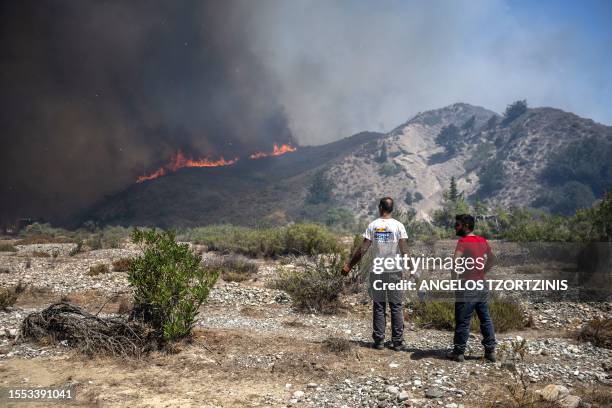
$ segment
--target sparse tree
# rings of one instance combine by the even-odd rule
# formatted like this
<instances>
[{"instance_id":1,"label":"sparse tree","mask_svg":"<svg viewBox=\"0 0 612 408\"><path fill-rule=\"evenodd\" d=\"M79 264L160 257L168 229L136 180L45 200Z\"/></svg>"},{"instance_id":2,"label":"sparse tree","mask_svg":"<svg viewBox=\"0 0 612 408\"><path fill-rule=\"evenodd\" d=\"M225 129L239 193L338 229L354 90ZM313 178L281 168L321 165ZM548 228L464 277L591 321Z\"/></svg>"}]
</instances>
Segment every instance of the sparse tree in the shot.
<instances>
[{"instance_id":1,"label":"sparse tree","mask_svg":"<svg viewBox=\"0 0 612 408\"><path fill-rule=\"evenodd\" d=\"M519 100L507 106L504 115L504 123L506 124L511 122L523 114L527 111L527 104L526 100Z\"/></svg>"},{"instance_id":2,"label":"sparse tree","mask_svg":"<svg viewBox=\"0 0 612 408\"><path fill-rule=\"evenodd\" d=\"M462 129L465 130L470 130L474 128L476 118L475 115L473 115L462 125Z\"/></svg>"},{"instance_id":3,"label":"sparse tree","mask_svg":"<svg viewBox=\"0 0 612 408\"><path fill-rule=\"evenodd\" d=\"M465 201L462 195L457 192L454 176L451 180L451 184L448 190L444 192L441 204L441 209L434 211L433 220L435 224L442 227L449 228L454 224L454 217L458 214L469 213L469 206Z\"/></svg>"},{"instance_id":4,"label":"sparse tree","mask_svg":"<svg viewBox=\"0 0 612 408\"><path fill-rule=\"evenodd\" d=\"M388 159L388 155L387 148L385 143L383 143L378 157L374 160L379 163L386 163Z\"/></svg>"},{"instance_id":5,"label":"sparse tree","mask_svg":"<svg viewBox=\"0 0 612 408\"><path fill-rule=\"evenodd\" d=\"M459 128L453 124L443 127L439 134L435 139L435 142L445 148L448 154L454 154L457 149L457 145L459 141L460 133Z\"/></svg>"},{"instance_id":6,"label":"sparse tree","mask_svg":"<svg viewBox=\"0 0 612 408\"><path fill-rule=\"evenodd\" d=\"M454 203L456 203L460 196L460 194L457 189L457 186L456 181L454 176L452 176L450 181L450 185L448 193L448 199Z\"/></svg>"},{"instance_id":7,"label":"sparse tree","mask_svg":"<svg viewBox=\"0 0 612 408\"><path fill-rule=\"evenodd\" d=\"M332 197L332 193L333 187L332 183L326 177L323 170L317 172L314 176L308 193L307 202L311 204L316 204L325 203L331 201Z\"/></svg>"}]
</instances>

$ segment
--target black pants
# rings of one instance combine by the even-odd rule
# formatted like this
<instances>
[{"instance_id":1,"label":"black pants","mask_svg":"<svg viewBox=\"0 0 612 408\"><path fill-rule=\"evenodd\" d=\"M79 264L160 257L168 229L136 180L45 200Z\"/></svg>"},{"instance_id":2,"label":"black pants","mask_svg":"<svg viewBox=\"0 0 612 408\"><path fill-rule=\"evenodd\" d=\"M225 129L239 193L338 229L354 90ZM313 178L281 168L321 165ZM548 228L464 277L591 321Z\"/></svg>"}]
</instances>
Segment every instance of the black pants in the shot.
<instances>
[{"instance_id":1,"label":"black pants","mask_svg":"<svg viewBox=\"0 0 612 408\"><path fill-rule=\"evenodd\" d=\"M457 354L464 354L469 336L471 319L475 310L480 322L480 330L483 337L482 344L487 352L495 350L496 342L493 325L488 306L488 293L484 292L476 293L473 292L468 295L464 294L457 297L455 304L455 322L454 345L454 352Z\"/></svg>"},{"instance_id":2,"label":"black pants","mask_svg":"<svg viewBox=\"0 0 612 408\"><path fill-rule=\"evenodd\" d=\"M372 337L375 342L383 342L385 337L386 323L386 306L388 303L391 314L392 334L392 339L394 346L403 343L403 307L402 303L393 303L381 302L374 300L373 303L373 332Z\"/></svg>"}]
</instances>

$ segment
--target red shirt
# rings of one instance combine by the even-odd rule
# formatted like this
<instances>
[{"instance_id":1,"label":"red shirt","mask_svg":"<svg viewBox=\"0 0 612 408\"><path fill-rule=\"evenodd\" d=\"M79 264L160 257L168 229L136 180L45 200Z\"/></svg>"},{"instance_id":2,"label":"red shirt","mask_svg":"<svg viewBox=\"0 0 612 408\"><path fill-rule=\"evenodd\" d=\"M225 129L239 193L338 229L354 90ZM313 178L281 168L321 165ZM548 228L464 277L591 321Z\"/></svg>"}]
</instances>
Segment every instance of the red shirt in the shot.
<instances>
[{"instance_id":1,"label":"red shirt","mask_svg":"<svg viewBox=\"0 0 612 408\"><path fill-rule=\"evenodd\" d=\"M486 263L486 257L490 256L491 252L491 249L486 239L483 237L475 235L470 235L459 239L456 247L456 251L462 252L464 260L464 267L465 271L461 274L459 274L459 279L470 280L484 280L485 278L484 264ZM467 258L471 258L474 260L469 263L465 264Z\"/></svg>"}]
</instances>

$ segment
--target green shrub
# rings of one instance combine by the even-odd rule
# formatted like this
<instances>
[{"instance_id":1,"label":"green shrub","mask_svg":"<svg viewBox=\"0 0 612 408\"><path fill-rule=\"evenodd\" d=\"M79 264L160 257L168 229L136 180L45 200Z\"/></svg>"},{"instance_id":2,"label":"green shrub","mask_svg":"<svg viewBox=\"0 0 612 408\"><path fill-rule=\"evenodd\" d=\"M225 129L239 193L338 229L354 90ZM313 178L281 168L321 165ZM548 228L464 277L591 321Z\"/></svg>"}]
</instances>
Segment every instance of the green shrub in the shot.
<instances>
[{"instance_id":1,"label":"green shrub","mask_svg":"<svg viewBox=\"0 0 612 408\"><path fill-rule=\"evenodd\" d=\"M133 260L134 259L125 257L114 261L112 265L112 270L116 272L128 272L133 262Z\"/></svg>"},{"instance_id":2,"label":"green shrub","mask_svg":"<svg viewBox=\"0 0 612 408\"><path fill-rule=\"evenodd\" d=\"M313 257L294 268L284 267L280 269L278 276L271 284L273 288L285 291L291 296L294 306L299 310L311 310L328 313L336 311L339 304L339 296L343 288L343 278L340 272L342 257L339 253L334 255Z\"/></svg>"},{"instance_id":3,"label":"green shrub","mask_svg":"<svg viewBox=\"0 0 612 408\"><path fill-rule=\"evenodd\" d=\"M109 273L110 271L107 265L105 264L97 264L92 266L91 266L88 273L86 273L90 276L97 276L97 275Z\"/></svg>"},{"instance_id":4,"label":"green shrub","mask_svg":"<svg viewBox=\"0 0 612 408\"><path fill-rule=\"evenodd\" d=\"M413 317L416 323L424 327L428 327L445 330L454 330L455 323L454 318L454 302L437 300L429 300L427 301L419 301L413 304ZM504 332L512 330L519 330L525 328L527 324L526 314L523 308L518 302L499 298L493 295L489 301L489 308L494 327L496 332ZM471 323L471 331L479 331L479 323L475 311Z\"/></svg>"},{"instance_id":5,"label":"green shrub","mask_svg":"<svg viewBox=\"0 0 612 408\"><path fill-rule=\"evenodd\" d=\"M113 248L120 248L121 242L129 236L129 229L118 226L108 226L92 234L87 241L87 245L93 250Z\"/></svg>"},{"instance_id":6,"label":"green shrub","mask_svg":"<svg viewBox=\"0 0 612 408\"><path fill-rule=\"evenodd\" d=\"M177 243L174 232L170 231L160 232L153 230L145 231L134 229L131 239L142 247L143 254L133 260L128 276L128 281L134 292L134 317L144 320L161 332L165 340L175 340L189 335L196 321L199 308L209 295L210 290L218 278L218 271L205 269L201 264L201 256L190 250L189 245Z\"/></svg>"},{"instance_id":7,"label":"green shrub","mask_svg":"<svg viewBox=\"0 0 612 408\"><path fill-rule=\"evenodd\" d=\"M210 270L216 270L225 281L241 282L248 279L258 271L258 264L240 255L235 255L233 256L228 256L220 258L216 258L209 261L205 262L205 267Z\"/></svg>"},{"instance_id":8,"label":"green shrub","mask_svg":"<svg viewBox=\"0 0 612 408\"><path fill-rule=\"evenodd\" d=\"M324 170L320 170L314 174L312 179L312 183L308 191L308 195L305 201L310 204L314 204L327 203L331 201L334 187L333 183L326 176Z\"/></svg>"},{"instance_id":9,"label":"green shrub","mask_svg":"<svg viewBox=\"0 0 612 408\"><path fill-rule=\"evenodd\" d=\"M386 177L392 176L397 174L401 171L401 167L393 163L384 163L380 166L379 173L380 175Z\"/></svg>"},{"instance_id":10,"label":"green shrub","mask_svg":"<svg viewBox=\"0 0 612 408\"><path fill-rule=\"evenodd\" d=\"M314 255L324 253L331 253L340 251L341 248L335 236L321 226L314 224L295 224L285 229L284 250L284 254L307 255Z\"/></svg>"},{"instance_id":11,"label":"green shrub","mask_svg":"<svg viewBox=\"0 0 612 408\"><path fill-rule=\"evenodd\" d=\"M322 253L338 252L341 248L336 236L321 226L314 224L295 224L289 227L275 228L265 228L257 229L227 225L222 225L203 227L187 230L182 234L182 238L201 244L206 245L209 250L227 253L236 253L254 257L262 256L267 257L273 257L283 255L312 255Z\"/></svg>"},{"instance_id":12,"label":"green shrub","mask_svg":"<svg viewBox=\"0 0 612 408\"><path fill-rule=\"evenodd\" d=\"M11 244L7 243L1 243L0 246L0 252L17 252L17 248Z\"/></svg>"}]
</instances>

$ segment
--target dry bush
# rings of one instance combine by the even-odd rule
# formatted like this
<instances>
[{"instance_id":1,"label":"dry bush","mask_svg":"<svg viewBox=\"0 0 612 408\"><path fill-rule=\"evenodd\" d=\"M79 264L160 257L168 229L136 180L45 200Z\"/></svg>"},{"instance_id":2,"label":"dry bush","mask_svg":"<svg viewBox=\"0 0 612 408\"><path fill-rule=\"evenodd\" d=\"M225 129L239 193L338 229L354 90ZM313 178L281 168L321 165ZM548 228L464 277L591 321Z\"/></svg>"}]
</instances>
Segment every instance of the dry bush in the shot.
<instances>
[{"instance_id":1,"label":"dry bush","mask_svg":"<svg viewBox=\"0 0 612 408\"><path fill-rule=\"evenodd\" d=\"M210 260L205 263L205 266L209 269L218 271L223 279L228 282L241 282L249 279L256 274L258 267L257 263L254 262L243 256L237 255L227 256Z\"/></svg>"},{"instance_id":2,"label":"dry bush","mask_svg":"<svg viewBox=\"0 0 612 408\"><path fill-rule=\"evenodd\" d=\"M20 283L16 284L18 285L12 287L6 288L0 288L0 310L5 310L9 307L13 306L17 300L20 294L25 290L26 286Z\"/></svg>"},{"instance_id":3,"label":"dry bush","mask_svg":"<svg viewBox=\"0 0 612 408\"><path fill-rule=\"evenodd\" d=\"M588 341L598 347L604 347L602 348L612 349L612 318L605 318L603 319L597 319L589 321L581 330L578 335L578 340L583 341Z\"/></svg>"},{"instance_id":4,"label":"dry bush","mask_svg":"<svg viewBox=\"0 0 612 408\"><path fill-rule=\"evenodd\" d=\"M105 264L97 264L92 266L91 266L89 271L86 275L93 276L97 276L97 275L109 273L110 271L107 265Z\"/></svg>"},{"instance_id":5,"label":"dry bush","mask_svg":"<svg viewBox=\"0 0 612 408\"><path fill-rule=\"evenodd\" d=\"M5 267L1 267L0 270L0 274L10 274L11 272L11 270L10 269Z\"/></svg>"},{"instance_id":6,"label":"dry bush","mask_svg":"<svg viewBox=\"0 0 612 408\"><path fill-rule=\"evenodd\" d=\"M0 252L17 252L17 248L11 244L7 243L0 243Z\"/></svg>"},{"instance_id":7,"label":"dry bush","mask_svg":"<svg viewBox=\"0 0 612 408\"><path fill-rule=\"evenodd\" d=\"M133 260L134 259L125 257L114 261L112 264L112 270L116 272L128 272L133 262Z\"/></svg>"},{"instance_id":8,"label":"dry bush","mask_svg":"<svg viewBox=\"0 0 612 408\"><path fill-rule=\"evenodd\" d=\"M281 268L278 276L271 283L272 288L285 291L291 296L294 306L299 310L312 310L327 313L332 313L337 311L340 304L339 297L343 289L344 277L339 273L342 258L340 254L316 257L305 260L295 268Z\"/></svg>"},{"instance_id":9,"label":"dry bush","mask_svg":"<svg viewBox=\"0 0 612 408\"><path fill-rule=\"evenodd\" d=\"M32 256L35 257L44 257L46 258L51 256L48 252L35 250L35 251L32 252Z\"/></svg>"},{"instance_id":10,"label":"dry bush","mask_svg":"<svg viewBox=\"0 0 612 408\"><path fill-rule=\"evenodd\" d=\"M121 298L120 302L119 303L117 313L121 315L126 315L130 313L132 309L132 305L130 301L126 298Z\"/></svg>"},{"instance_id":11,"label":"dry bush","mask_svg":"<svg viewBox=\"0 0 612 408\"><path fill-rule=\"evenodd\" d=\"M76 306L69 303L62 302L53 304L40 312L32 313L26 317L21 326L21 331L24 337L37 341L48 341L50 337L54 342L66 341L70 347L75 347L86 355L103 354L126 357L139 356L155 349L159 346L158 340L159 336L149 327L134 321L129 322L118 318L102 318L91 314Z\"/></svg>"},{"instance_id":12,"label":"dry bush","mask_svg":"<svg viewBox=\"0 0 612 408\"><path fill-rule=\"evenodd\" d=\"M326 351L338 354L345 354L350 352L353 348L353 344L348 340L343 338L329 337L323 341L323 346Z\"/></svg>"}]
</instances>

